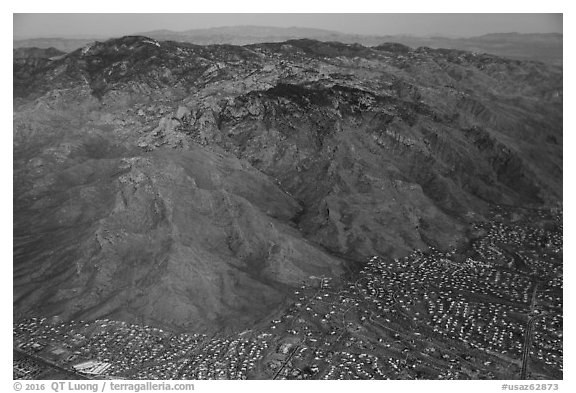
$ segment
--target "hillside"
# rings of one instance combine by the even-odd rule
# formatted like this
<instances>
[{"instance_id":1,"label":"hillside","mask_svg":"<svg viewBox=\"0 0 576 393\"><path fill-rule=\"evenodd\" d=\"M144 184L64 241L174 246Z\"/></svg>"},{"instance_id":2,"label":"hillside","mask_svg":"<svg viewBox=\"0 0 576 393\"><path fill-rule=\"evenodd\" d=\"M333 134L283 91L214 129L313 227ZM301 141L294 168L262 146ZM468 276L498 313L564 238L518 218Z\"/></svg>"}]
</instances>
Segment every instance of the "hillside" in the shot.
<instances>
[{"instance_id":1,"label":"hillside","mask_svg":"<svg viewBox=\"0 0 576 393\"><path fill-rule=\"evenodd\" d=\"M47 59L58 56L64 55L66 53L52 47L46 48L38 48L32 47L30 48L24 47L13 49L13 60L30 59L47 58Z\"/></svg>"},{"instance_id":2,"label":"hillside","mask_svg":"<svg viewBox=\"0 0 576 393\"><path fill-rule=\"evenodd\" d=\"M385 44L374 47L304 39L242 46L224 45L197 45L133 36L90 44L61 57L14 64L14 306L15 318L59 315L68 320L107 318L152 324L176 330L211 331L248 326L272 313L295 287L323 276L335 278L360 267L372 254L394 259L431 246L446 251L465 247L471 239L471 224L483 221L491 205L554 206L562 199L562 68L535 62L513 60L456 50L421 48L414 50L400 44Z\"/></svg>"}]
</instances>

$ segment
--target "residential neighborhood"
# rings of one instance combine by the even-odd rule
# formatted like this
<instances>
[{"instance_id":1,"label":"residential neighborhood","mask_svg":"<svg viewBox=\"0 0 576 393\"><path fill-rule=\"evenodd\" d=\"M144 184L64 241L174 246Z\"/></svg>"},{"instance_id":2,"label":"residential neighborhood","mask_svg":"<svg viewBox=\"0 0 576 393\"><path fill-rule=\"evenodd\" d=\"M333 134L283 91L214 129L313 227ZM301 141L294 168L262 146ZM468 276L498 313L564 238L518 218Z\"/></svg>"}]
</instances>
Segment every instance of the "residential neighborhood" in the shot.
<instances>
[{"instance_id":1,"label":"residential neighborhood","mask_svg":"<svg viewBox=\"0 0 576 393\"><path fill-rule=\"evenodd\" d=\"M173 333L154 327L104 319L91 322L72 321L64 322L57 318L35 318L19 322L14 327L14 347L19 355L14 361L14 378L35 378L41 371L44 361L86 378L172 379L479 379L517 378L524 372L532 378L561 378L563 367L562 270L562 234L502 218L502 221L477 224L474 228L485 235L473 240L468 250L418 250L403 258L371 257L351 279L315 276L295 290L287 308L269 321L242 332L213 334ZM549 215L541 218L554 221L558 216Z\"/></svg>"}]
</instances>

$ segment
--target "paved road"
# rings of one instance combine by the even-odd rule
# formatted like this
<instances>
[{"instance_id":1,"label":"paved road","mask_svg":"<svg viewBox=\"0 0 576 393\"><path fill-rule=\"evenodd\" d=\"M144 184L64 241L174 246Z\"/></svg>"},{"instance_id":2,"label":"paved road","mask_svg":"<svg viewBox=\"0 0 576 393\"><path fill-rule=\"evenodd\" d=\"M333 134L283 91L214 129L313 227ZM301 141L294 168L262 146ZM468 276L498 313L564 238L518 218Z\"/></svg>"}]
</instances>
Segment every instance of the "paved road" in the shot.
<instances>
[{"instance_id":1,"label":"paved road","mask_svg":"<svg viewBox=\"0 0 576 393\"><path fill-rule=\"evenodd\" d=\"M525 335L522 356L522 363L521 374L520 379L525 380L527 374L529 357L530 349L532 345L533 333L534 324L537 319L544 315L534 315L535 308L537 299L537 293L539 284L537 282L534 286L531 299L530 310L530 316L526 324Z\"/></svg>"},{"instance_id":2,"label":"paved road","mask_svg":"<svg viewBox=\"0 0 576 393\"><path fill-rule=\"evenodd\" d=\"M277 378L288 363L300 347L300 345L299 343L291 353L288 358L284 361L282 365L276 373L273 378L273 380L276 380Z\"/></svg>"}]
</instances>

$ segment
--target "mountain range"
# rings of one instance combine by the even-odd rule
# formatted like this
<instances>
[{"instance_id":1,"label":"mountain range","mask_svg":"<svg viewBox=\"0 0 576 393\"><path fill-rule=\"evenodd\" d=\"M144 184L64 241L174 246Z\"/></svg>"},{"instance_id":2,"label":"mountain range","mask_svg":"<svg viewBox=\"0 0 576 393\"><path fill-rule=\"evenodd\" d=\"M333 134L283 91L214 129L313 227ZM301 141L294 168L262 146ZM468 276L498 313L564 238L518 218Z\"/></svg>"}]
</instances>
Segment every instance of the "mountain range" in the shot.
<instances>
[{"instance_id":1,"label":"mountain range","mask_svg":"<svg viewBox=\"0 0 576 393\"><path fill-rule=\"evenodd\" d=\"M286 28L259 26L233 26L181 31L161 30L138 33L140 35L150 37L159 40L168 40L202 45L219 44L245 45L249 44L271 42L281 42L292 39L313 39L321 41L330 41L346 43L357 43L367 46L375 46L387 42L394 42L401 43L415 49L419 47L443 48L465 50L474 52L487 53L519 60L534 60L556 65L562 65L563 55L563 35L554 33L541 34L498 33L466 38L450 38L438 36L428 37L418 37L406 35L387 35L383 36L373 35L347 34L329 30L295 27ZM53 47L62 51L70 52L98 39L83 37L78 39L72 38L38 38L14 40L14 48L25 47L37 47L44 48Z\"/></svg>"},{"instance_id":2,"label":"mountain range","mask_svg":"<svg viewBox=\"0 0 576 393\"><path fill-rule=\"evenodd\" d=\"M244 45L199 45L132 35L89 44L64 55L53 51L41 57L37 49L21 50L14 60L14 318L42 315L78 320L104 318L151 323L180 331L202 331L249 326L281 306L285 294L301 284L323 277L340 277L360 267L372 254L393 259L432 246L445 251L462 249L474 236L471 225L484 219L490 205L551 206L562 201L563 86L562 66L451 49L417 48L393 42L372 46L302 39Z\"/></svg>"}]
</instances>

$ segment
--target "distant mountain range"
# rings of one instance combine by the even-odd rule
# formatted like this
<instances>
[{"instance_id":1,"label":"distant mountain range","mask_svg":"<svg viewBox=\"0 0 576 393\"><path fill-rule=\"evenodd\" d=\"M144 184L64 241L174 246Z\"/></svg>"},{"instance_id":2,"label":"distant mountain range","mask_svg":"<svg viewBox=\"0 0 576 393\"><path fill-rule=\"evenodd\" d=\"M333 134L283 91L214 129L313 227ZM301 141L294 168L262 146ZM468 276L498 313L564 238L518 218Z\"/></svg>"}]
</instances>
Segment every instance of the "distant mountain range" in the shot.
<instances>
[{"instance_id":1,"label":"distant mountain range","mask_svg":"<svg viewBox=\"0 0 576 393\"><path fill-rule=\"evenodd\" d=\"M200 45L219 44L243 45L268 42L281 42L293 39L309 38L321 41L335 41L345 43L357 43L367 46L374 46L389 42L394 42L403 44L413 48L424 47L466 50L474 52L487 53L518 60L533 60L556 65L562 65L563 53L563 35L554 33L538 34L498 33L469 38L419 37L403 35L390 35L384 36L349 34L326 30L294 27L284 28L260 26L237 26L235 27L222 27L182 31L160 30L138 33L162 41L168 40L180 42L186 42ZM27 47L47 48L52 47L68 53L98 39L87 38L76 39L66 38L35 38L31 39L14 40L14 48Z\"/></svg>"}]
</instances>

